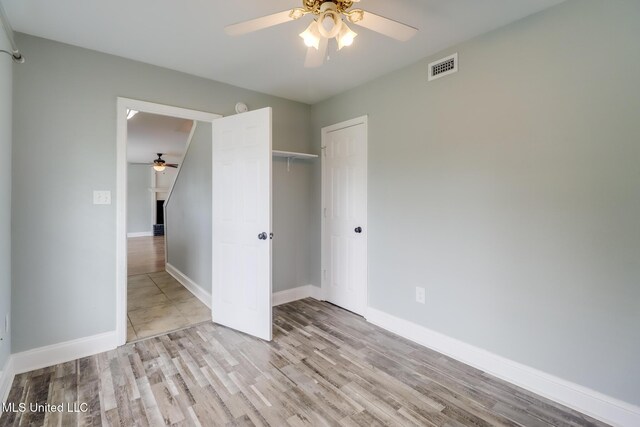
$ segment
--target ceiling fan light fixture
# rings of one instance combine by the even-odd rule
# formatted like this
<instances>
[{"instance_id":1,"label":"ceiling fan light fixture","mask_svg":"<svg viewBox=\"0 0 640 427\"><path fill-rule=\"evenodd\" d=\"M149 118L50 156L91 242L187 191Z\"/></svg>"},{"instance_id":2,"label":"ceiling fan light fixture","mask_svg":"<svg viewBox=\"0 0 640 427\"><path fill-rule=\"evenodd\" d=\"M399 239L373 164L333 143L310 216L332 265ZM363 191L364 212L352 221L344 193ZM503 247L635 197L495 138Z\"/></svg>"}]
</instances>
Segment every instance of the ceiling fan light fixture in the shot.
<instances>
[{"instance_id":1,"label":"ceiling fan light fixture","mask_svg":"<svg viewBox=\"0 0 640 427\"><path fill-rule=\"evenodd\" d=\"M337 38L338 46L338 50L340 50L344 47L352 46L355 38L359 35L357 33L350 29L346 23L343 23L341 30Z\"/></svg>"},{"instance_id":2,"label":"ceiling fan light fixture","mask_svg":"<svg viewBox=\"0 0 640 427\"><path fill-rule=\"evenodd\" d=\"M319 48L320 38L320 34L318 30L318 22L314 19L304 32L298 35L303 39L306 46L309 47L313 47L317 50Z\"/></svg>"},{"instance_id":3,"label":"ceiling fan light fixture","mask_svg":"<svg viewBox=\"0 0 640 427\"><path fill-rule=\"evenodd\" d=\"M328 39L332 38L337 37L341 30L343 25L343 22L338 13L330 9L320 15L319 19L318 30L320 35Z\"/></svg>"},{"instance_id":4,"label":"ceiling fan light fixture","mask_svg":"<svg viewBox=\"0 0 640 427\"><path fill-rule=\"evenodd\" d=\"M335 38L339 49L352 45L357 34L348 27L347 23L356 24L369 30L398 41L406 42L416 35L418 29L398 21L360 9L351 9L356 4L360 4L360 0L302 0L302 7L294 8L273 14L226 26L224 31L229 35L241 35L271 27L302 18L307 15L312 15L315 19L304 32L299 34L308 48L305 63L305 68L313 68L321 66L327 58L327 47L330 39Z\"/></svg>"},{"instance_id":5,"label":"ceiling fan light fixture","mask_svg":"<svg viewBox=\"0 0 640 427\"><path fill-rule=\"evenodd\" d=\"M162 158L163 153L157 153L158 157L153 163L153 169L159 172L160 172L164 171L166 167L165 164L166 162Z\"/></svg>"}]
</instances>

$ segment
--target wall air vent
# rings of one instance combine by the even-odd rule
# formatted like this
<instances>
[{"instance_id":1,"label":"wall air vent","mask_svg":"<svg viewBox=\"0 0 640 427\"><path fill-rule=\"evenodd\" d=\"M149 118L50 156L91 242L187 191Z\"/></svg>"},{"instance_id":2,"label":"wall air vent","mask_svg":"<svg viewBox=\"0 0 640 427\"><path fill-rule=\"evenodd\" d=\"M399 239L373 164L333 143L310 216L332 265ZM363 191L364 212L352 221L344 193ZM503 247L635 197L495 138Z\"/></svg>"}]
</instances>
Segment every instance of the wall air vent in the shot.
<instances>
[{"instance_id":1,"label":"wall air vent","mask_svg":"<svg viewBox=\"0 0 640 427\"><path fill-rule=\"evenodd\" d=\"M454 73L458 71L458 54L457 53L433 62L428 65L428 82L438 78Z\"/></svg>"}]
</instances>

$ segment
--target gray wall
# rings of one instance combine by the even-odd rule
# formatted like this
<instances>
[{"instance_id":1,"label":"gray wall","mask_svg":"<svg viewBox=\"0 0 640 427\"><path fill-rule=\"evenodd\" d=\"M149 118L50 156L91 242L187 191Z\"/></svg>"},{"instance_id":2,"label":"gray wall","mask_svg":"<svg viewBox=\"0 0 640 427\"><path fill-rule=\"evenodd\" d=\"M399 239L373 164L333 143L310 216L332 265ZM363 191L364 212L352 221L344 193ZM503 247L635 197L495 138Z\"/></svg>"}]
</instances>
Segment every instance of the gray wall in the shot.
<instances>
[{"instance_id":1,"label":"gray wall","mask_svg":"<svg viewBox=\"0 0 640 427\"><path fill-rule=\"evenodd\" d=\"M319 160L293 160L288 171L286 158L273 158L272 171L273 190L272 195L273 216L272 220L274 236L273 242L272 273L273 292L281 291L310 284L320 286L320 277L314 278L316 271L314 267L319 261L316 250L319 246L316 236L316 226L319 220L314 211L318 205L315 201L315 189L320 180L315 171L320 164ZM320 149L316 149L311 152L316 155Z\"/></svg>"},{"instance_id":2,"label":"gray wall","mask_svg":"<svg viewBox=\"0 0 640 427\"><path fill-rule=\"evenodd\" d=\"M373 307L530 366L627 401L640 405L640 261L640 83L640 48L640 3L636 0L573 0L441 53L431 61L457 51L460 55L460 70L457 74L427 83L427 59L312 107L313 132L317 148L321 127L366 114L369 118L369 304ZM426 287L427 305L415 303L415 286Z\"/></svg>"},{"instance_id":3,"label":"gray wall","mask_svg":"<svg viewBox=\"0 0 640 427\"><path fill-rule=\"evenodd\" d=\"M272 106L274 121L274 149L304 152L311 149L309 122L310 106L133 61L21 34L17 39L28 60L14 76L14 90L21 95L14 99L13 242L13 272L14 352L115 330L115 205L92 205L92 190L111 190L115 201L116 167L116 96L122 96L228 115L233 113L235 102L242 100L253 109Z\"/></svg>"},{"instance_id":4,"label":"gray wall","mask_svg":"<svg viewBox=\"0 0 640 427\"><path fill-rule=\"evenodd\" d=\"M166 205L167 219L167 253L168 263L175 267L208 293L211 293L212 275L212 262L211 258L212 248L212 196L212 127L210 123L198 122L194 134L174 185L173 191Z\"/></svg>"},{"instance_id":5,"label":"gray wall","mask_svg":"<svg viewBox=\"0 0 640 427\"><path fill-rule=\"evenodd\" d=\"M151 223L152 207L152 194L149 190L151 186L151 167L147 165L133 165L129 164L127 178L127 233L152 232L153 227Z\"/></svg>"},{"instance_id":6,"label":"gray wall","mask_svg":"<svg viewBox=\"0 0 640 427\"><path fill-rule=\"evenodd\" d=\"M12 141L12 59L7 55L0 52L0 152L4 160L0 169L0 310L0 335L3 339L0 343L0 371L2 371L11 351L11 338L10 334L5 335L5 316L11 312L11 178L12 163L11 161ZM0 50L10 50L9 44L0 25Z\"/></svg>"}]
</instances>

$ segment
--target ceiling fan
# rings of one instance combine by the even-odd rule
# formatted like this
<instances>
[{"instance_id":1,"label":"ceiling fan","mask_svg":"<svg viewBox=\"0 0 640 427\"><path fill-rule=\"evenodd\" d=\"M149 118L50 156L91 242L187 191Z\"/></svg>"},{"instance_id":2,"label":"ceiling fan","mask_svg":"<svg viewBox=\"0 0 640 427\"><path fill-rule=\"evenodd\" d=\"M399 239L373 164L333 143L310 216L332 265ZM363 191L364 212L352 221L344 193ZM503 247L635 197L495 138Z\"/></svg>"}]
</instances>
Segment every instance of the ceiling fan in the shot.
<instances>
[{"instance_id":1,"label":"ceiling fan","mask_svg":"<svg viewBox=\"0 0 640 427\"><path fill-rule=\"evenodd\" d=\"M358 3L361 0L302 0L303 7L289 10L227 26L225 30L228 35L234 36L241 35L302 18L309 13L315 15L314 19L304 32L300 35L308 49L304 67L313 68L322 65L325 58L329 39L336 38L339 50L352 44L357 34L348 27L345 19L352 23L400 41L406 41L410 39L418 32L416 28L361 9L351 9L354 3Z\"/></svg>"},{"instance_id":2,"label":"ceiling fan","mask_svg":"<svg viewBox=\"0 0 640 427\"><path fill-rule=\"evenodd\" d=\"M177 168L178 168L178 164L173 164L167 163L160 157L164 154L162 153L157 153L158 157L158 158L154 160L152 164L154 169L159 172L164 171L166 167Z\"/></svg>"}]
</instances>

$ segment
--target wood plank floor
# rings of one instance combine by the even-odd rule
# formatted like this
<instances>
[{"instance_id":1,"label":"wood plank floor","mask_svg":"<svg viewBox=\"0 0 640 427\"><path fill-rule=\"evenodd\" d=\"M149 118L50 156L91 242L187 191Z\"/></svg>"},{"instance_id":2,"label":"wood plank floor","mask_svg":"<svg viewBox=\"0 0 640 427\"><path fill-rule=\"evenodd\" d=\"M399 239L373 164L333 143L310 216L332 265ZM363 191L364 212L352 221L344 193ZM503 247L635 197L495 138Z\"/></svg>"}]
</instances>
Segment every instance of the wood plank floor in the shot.
<instances>
[{"instance_id":1,"label":"wood plank floor","mask_svg":"<svg viewBox=\"0 0 640 427\"><path fill-rule=\"evenodd\" d=\"M460 426L604 426L594 420L373 326L360 317L326 303L308 299L274 308L274 341L268 343L208 322L169 334L129 344L113 351L17 376L10 391L9 402L44 403L88 403L89 411L85 413L5 413L0 420L0 426L26 425L95 426L99 425L144 426L174 425L179 426L255 425L292 426L314 425L373 426L383 425Z\"/></svg>"}]
</instances>

